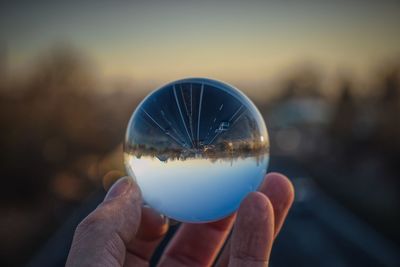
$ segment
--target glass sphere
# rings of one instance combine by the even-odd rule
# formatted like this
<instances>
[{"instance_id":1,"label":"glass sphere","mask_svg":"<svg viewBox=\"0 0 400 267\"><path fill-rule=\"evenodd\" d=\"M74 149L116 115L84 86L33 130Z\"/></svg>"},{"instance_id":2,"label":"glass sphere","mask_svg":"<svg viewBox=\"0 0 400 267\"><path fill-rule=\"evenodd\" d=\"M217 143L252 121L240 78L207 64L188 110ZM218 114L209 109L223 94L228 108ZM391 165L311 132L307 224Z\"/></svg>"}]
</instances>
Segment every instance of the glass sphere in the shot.
<instances>
[{"instance_id":1,"label":"glass sphere","mask_svg":"<svg viewBox=\"0 0 400 267\"><path fill-rule=\"evenodd\" d=\"M136 181L140 188L145 203L162 214L177 221L188 222L208 222L218 220L236 211L244 197L251 191L256 191L263 180L269 160L269 141L266 127L261 115L253 103L242 92L230 85L214 80L202 78L190 78L172 82L152 92L142 101L133 114L128 124L124 146L124 158L127 171Z\"/></svg>"}]
</instances>

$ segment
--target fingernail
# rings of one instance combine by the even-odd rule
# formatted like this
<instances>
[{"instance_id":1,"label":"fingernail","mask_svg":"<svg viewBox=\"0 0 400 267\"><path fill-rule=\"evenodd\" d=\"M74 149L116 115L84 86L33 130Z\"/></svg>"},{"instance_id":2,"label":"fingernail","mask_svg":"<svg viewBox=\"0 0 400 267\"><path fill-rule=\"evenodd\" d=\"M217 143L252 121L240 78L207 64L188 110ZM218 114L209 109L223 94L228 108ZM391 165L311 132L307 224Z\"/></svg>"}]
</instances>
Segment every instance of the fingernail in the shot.
<instances>
[{"instance_id":1,"label":"fingernail","mask_svg":"<svg viewBox=\"0 0 400 267\"><path fill-rule=\"evenodd\" d=\"M156 218L160 219L160 223L165 224L169 223L168 222L168 217L167 217L164 215L159 213L150 207L149 205L145 204L144 206L143 204L143 209L146 209L149 215L149 216L153 216L154 220Z\"/></svg>"},{"instance_id":2,"label":"fingernail","mask_svg":"<svg viewBox=\"0 0 400 267\"><path fill-rule=\"evenodd\" d=\"M169 218L166 216L162 214L159 214L162 220L163 220L163 224L169 224Z\"/></svg>"},{"instance_id":3,"label":"fingernail","mask_svg":"<svg viewBox=\"0 0 400 267\"><path fill-rule=\"evenodd\" d=\"M105 200L109 200L123 195L127 192L132 185L132 178L127 176L122 178L121 178L114 183L109 190L106 195Z\"/></svg>"}]
</instances>

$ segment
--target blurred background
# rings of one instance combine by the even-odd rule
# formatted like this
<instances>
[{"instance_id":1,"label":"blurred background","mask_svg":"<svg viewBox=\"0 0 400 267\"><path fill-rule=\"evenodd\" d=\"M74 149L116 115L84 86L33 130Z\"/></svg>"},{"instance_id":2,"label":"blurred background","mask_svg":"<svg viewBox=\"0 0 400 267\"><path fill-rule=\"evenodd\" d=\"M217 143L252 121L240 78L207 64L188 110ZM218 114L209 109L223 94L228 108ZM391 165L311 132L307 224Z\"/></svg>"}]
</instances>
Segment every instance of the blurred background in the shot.
<instances>
[{"instance_id":1,"label":"blurred background","mask_svg":"<svg viewBox=\"0 0 400 267\"><path fill-rule=\"evenodd\" d=\"M3 191L0 195L0 266L62 266L76 223L98 203L115 177L124 173L121 144L129 117L139 102L152 90L172 80L187 77L210 77L230 83L242 90L255 102L265 119L270 134L271 150L270 171L282 171L292 179L297 193L293 209L273 251L271 266L400 266L400 50L400 3L396 1L303 1L294 1L130 1L1 1L0 8L0 146L2 153L0 164Z\"/></svg>"}]
</instances>

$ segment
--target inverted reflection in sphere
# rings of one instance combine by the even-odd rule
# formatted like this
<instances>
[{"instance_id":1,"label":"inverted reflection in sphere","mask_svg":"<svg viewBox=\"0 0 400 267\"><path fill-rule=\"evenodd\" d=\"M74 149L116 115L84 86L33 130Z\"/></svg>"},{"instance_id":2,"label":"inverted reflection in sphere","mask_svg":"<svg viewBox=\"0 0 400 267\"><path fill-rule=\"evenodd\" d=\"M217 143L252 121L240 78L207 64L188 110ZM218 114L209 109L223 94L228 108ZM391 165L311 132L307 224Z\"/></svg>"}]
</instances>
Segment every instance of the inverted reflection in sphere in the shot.
<instances>
[{"instance_id":1,"label":"inverted reflection in sphere","mask_svg":"<svg viewBox=\"0 0 400 267\"><path fill-rule=\"evenodd\" d=\"M242 93L234 87L215 80L200 78L190 78L170 83L153 92L142 101L133 114L128 125L124 145L125 164L129 175L135 178L141 190L145 203L164 215L179 221L188 222L208 222L220 219L235 211L244 197L250 192L257 190L265 175L269 157L269 142L265 124L255 105Z\"/></svg>"}]
</instances>

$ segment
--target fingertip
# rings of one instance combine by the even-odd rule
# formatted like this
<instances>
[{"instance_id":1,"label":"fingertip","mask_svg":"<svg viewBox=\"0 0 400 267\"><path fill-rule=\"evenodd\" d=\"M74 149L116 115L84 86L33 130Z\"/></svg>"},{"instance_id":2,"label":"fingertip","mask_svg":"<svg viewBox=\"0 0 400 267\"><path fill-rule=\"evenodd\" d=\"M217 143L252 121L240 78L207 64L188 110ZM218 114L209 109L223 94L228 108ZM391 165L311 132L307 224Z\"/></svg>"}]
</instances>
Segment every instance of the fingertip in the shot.
<instances>
[{"instance_id":1,"label":"fingertip","mask_svg":"<svg viewBox=\"0 0 400 267\"><path fill-rule=\"evenodd\" d=\"M129 242L138 231L141 219L141 212L142 202L140 189L132 178L133 177L125 176L120 178L115 182L107 193L104 200L92 213L96 215L97 214L103 218L101 223L109 225L107 227L119 233L124 240L124 242Z\"/></svg>"},{"instance_id":2,"label":"fingertip","mask_svg":"<svg viewBox=\"0 0 400 267\"><path fill-rule=\"evenodd\" d=\"M168 223L168 218L165 216L157 212L157 211L146 205L142 207L142 213L144 217L142 218L147 222L153 222L153 224L158 225L167 225Z\"/></svg>"},{"instance_id":3,"label":"fingertip","mask_svg":"<svg viewBox=\"0 0 400 267\"><path fill-rule=\"evenodd\" d=\"M259 191L265 194L272 199L272 203L274 199L285 200L284 203L292 203L294 198L295 190L294 192L294 187L292 183L289 178L282 174L275 172L267 174L263 183L261 186Z\"/></svg>"},{"instance_id":4,"label":"fingertip","mask_svg":"<svg viewBox=\"0 0 400 267\"><path fill-rule=\"evenodd\" d=\"M165 235L168 230L169 226L167 217L159 213L151 208L147 206L143 206L142 208L141 221L139 230L136 237L144 241L152 241L156 240Z\"/></svg>"},{"instance_id":5,"label":"fingertip","mask_svg":"<svg viewBox=\"0 0 400 267\"><path fill-rule=\"evenodd\" d=\"M289 179L285 175L278 173L274 172L266 175L264 182L261 186L259 191L267 196L271 202L273 207L275 219L275 236L277 235L282 227L289 210L294 200L294 189L293 185Z\"/></svg>"},{"instance_id":6,"label":"fingertip","mask_svg":"<svg viewBox=\"0 0 400 267\"><path fill-rule=\"evenodd\" d=\"M274 213L272 205L268 197L260 192L251 192L244 200L239 208L238 217L234 229L232 238L230 263L242 266L254 265L256 263L265 263L268 259L271 250L274 233Z\"/></svg>"},{"instance_id":7,"label":"fingertip","mask_svg":"<svg viewBox=\"0 0 400 267\"><path fill-rule=\"evenodd\" d=\"M258 209L262 209L266 206L270 205L270 201L269 201L268 197L261 193L256 191L257 192L250 192L246 197L242 203L242 205L247 206L251 206Z\"/></svg>"},{"instance_id":8,"label":"fingertip","mask_svg":"<svg viewBox=\"0 0 400 267\"><path fill-rule=\"evenodd\" d=\"M113 199L127 196L132 198L136 201L141 199L141 194L140 189L132 177L128 176L124 176L124 177L119 178L110 188L107 193L104 200L106 202Z\"/></svg>"},{"instance_id":9,"label":"fingertip","mask_svg":"<svg viewBox=\"0 0 400 267\"><path fill-rule=\"evenodd\" d=\"M272 173L268 173L265 178L267 184L270 184L277 183L287 187L293 189L293 186L289 178L283 174L276 172L270 172Z\"/></svg>"},{"instance_id":10,"label":"fingertip","mask_svg":"<svg viewBox=\"0 0 400 267\"><path fill-rule=\"evenodd\" d=\"M269 199L265 194L258 192L252 192L247 195L247 196L243 201L239 209L239 216L251 216L255 215L259 217L263 217L268 216L268 217L273 216L273 207L270 200ZM264 215L266 216L261 216Z\"/></svg>"},{"instance_id":11,"label":"fingertip","mask_svg":"<svg viewBox=\"0 0 400 267\"><path fill-rule=\"evenodd\" d=\"M167 232L169 227L168 220L165 216L160 214L148 206L144 206L141 208L142 214L141 219L140 226L136 235L127 245L127 251L130 253L128 254L146 261L149 261L154 251L163 238Z\"/></svg>"}]
</instances>

